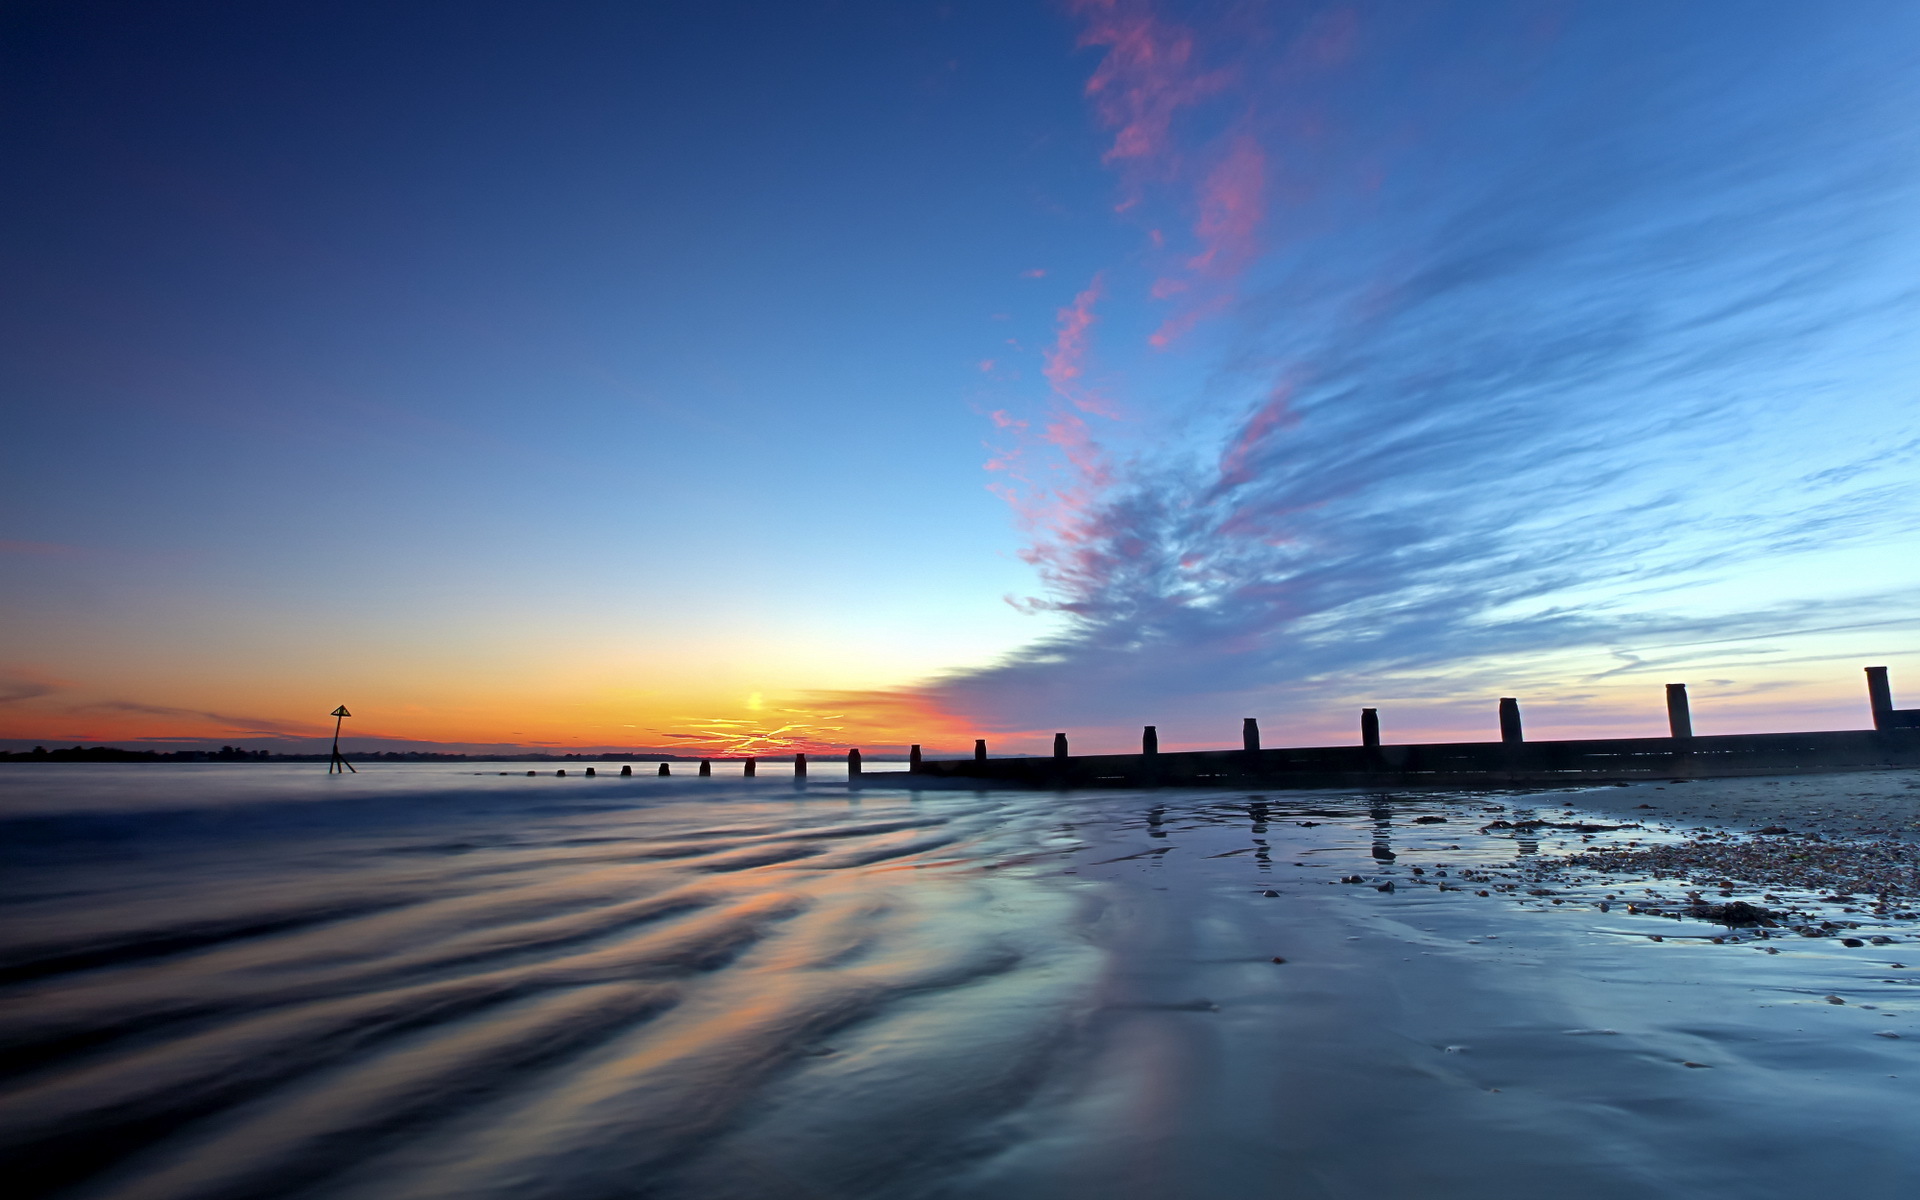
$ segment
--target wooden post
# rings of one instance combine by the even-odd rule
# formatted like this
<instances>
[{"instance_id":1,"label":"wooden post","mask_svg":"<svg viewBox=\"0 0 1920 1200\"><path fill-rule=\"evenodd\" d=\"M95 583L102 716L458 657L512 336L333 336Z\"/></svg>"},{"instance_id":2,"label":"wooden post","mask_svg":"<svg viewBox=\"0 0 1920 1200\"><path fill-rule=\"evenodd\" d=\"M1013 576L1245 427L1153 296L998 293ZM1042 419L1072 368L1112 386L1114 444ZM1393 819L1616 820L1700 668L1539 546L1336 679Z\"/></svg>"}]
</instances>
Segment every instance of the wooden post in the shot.
<instances>
[{"instance_id":1,"label":"wooden post","mask_svg":"<svg viewBox=\"0 0 1920 1200\"><path fill-rule=\"evenodd\" d=\"M558 769L555 773L556 777L565 777L567 772L563 769Z\"/></svg>"},{"instance_id":2,"label":"wooden post","mask_svg":"<svg viewBox=\"0 0 1920 1200\"><path fill-rule=\"evenodd\" d=\"M1666 685L1666 698L1670 729L1670 736L1676 739L1690 739L1693 735L1688 696L1685 683L1671 683Z\"/></svg>"},{"instance_id":3,"label":"wooden post","mask_svg":"<svg viewBox=\"0 0 1920 1200\"><path fill-rule=\"evenodd\" d=\"M1147 756L1157 756L1158 749L1157 726L1148 725L1144 727L1142 737L1142 755Z\"/></svg>"},{"instance_id":4,"label":"wooden post","mask_svg":"<svg viewBox=\"0 0 1920 1200\"><path fill-rule=\"evenodd\" d=\"M666 777L671 775L669 764L664 761L660 763L657 773L658 776Z\"/></svg>"},{"instance_id":5,"label":"wooden post","mask_svg":"<svg viewBox=\"0 0 1920 1200\"><path fill-rule=\"evenodd\" d=\"M1373 708L1363 708L1361 715L1361 730L1363 746L1376 749L1380 744L1380 730L1377 710Z\"/></svg>"},{"instance_id":6,"label":"wooden post","mask_svg":"<svg viewBox=\"0 0 1920 1200\"><path fill-rule=\"evenodd\" d=\"M1245 717L1243 721L1243 749L1248 752L1258 752L1260 748L1260 735L1257 720L1252 717Z\"/></svg>"},{"instance_id":7,"label":"wooden post","mask_svg":"<svg viewBox=\"0 0 1920 1200\"><path fill-rule=\"evenodd\" d=\"M622 768L620 773L622 777L631 777L633 773L631 764L625 764Z\"/></svg>"},{"instance_id":8,"label":"wooden post","mask_svg":"<svg viewBox=\"0 0 1920 1200\"><path fill-rule=\"evenodd\" d=\"M743 761L743 773L744 777L752 778L756 776L757 759L750 757Z\"/></svg>"},{"instance_id":9,"label":"wooden post","mask_svg":"<svg viewBox=\"0 0 1920 1200\"><path fill-rule=\"evenodd\" d=\"M795 753L793 772L795 778L805 778L807 774L807 762L805 753Z\"/></svg>"},{"instance_id":10,"label":"wooden post","mask_svg":"<svg viewBox=\"0 0 1920 1200\"><path fill-rule=\"evenodd\" d=\"M920 773L922 764L922 748L920 744L914 744L910 747L909 756L909 773Z\"/></svg>"},{"instance_id":11,"label":"wooden post","mask_svg":"<svg viewBox=\"0 0 1920 1200\"><path fill-rule=\"evenodd\" d=\"M596 777L596 769L593 767L586 768L584 773L586 777Z\"/></svg>"},{"instance_id":12,"label":"wooden post","mask_svg":"<svg viewBox=\"0 0 1920 1200\"><path fill-rule=\"evenodd\" d=\"M1865 667L1874 727L1877 731L1895 727L1892 719L1893 707L1888 669L1884 666Z\"/></svg>"},{"instance_id":13,"label":"wooden post","mask_svg":"<svg viewBox=\"0 0 1920 1200\"><path fill-rule=\"evenodd\" d=\"M974 761L977 763L984 763L987 759L987 743L985 739L976 739L974 747Z\"/></svg>"},{"instance_id":14,"label":"wooden post","mask_svg":"<svg viewBox=\"0 0 1920 1200\"><path fill-rule=\"evenodd\" d=\"M1524 741L1522 725L1517 698L1500 698L1499 703L1499 719L1502 742L1508 744L1518 744Z\"/></svg>"},{"instance_id":15,"label":"wooden post","mask_svg":"<svg viewBox=\"0 0 1920 1200\"><path fill-rule=\"evenodd\" d=\"M701 777L710 777L712 773L712 765L710 760L706 759L702 759L699 764L697 774Z\"/></svg>"},{"instance_id":16,"label":"wooden post","mask_svg":"<svg viewBox=\"0 0 1920 1200\"><path fill-rule=\"evenodd\" d=\"M860 750L856 748L850 748L847 755L847 770L850 779L859 777L862 773L862 758Z\"/></svg>"},{"instance_id":17,"label":"wooden post","mask_svg":"<svg viewBox=\"0 0 1920 1200\"><path fill-rule=\"evenodd\" d=\"M1064 760L1069 756L1067 735L1062 732L1055 734L1053 745L1053 757L1057 760Z\"/></svg>"}]
</instances>

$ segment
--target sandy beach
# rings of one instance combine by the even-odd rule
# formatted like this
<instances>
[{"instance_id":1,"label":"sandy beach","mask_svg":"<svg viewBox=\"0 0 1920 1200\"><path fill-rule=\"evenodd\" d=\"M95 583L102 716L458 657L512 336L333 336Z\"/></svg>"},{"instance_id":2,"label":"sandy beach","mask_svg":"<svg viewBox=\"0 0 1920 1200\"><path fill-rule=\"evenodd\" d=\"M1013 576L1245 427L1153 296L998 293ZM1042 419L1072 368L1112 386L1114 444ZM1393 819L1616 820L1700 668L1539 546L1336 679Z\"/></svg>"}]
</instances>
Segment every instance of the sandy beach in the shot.
<instances>
[{"instance_id":1,"label":"sandy beach","mask_svg":"<svg viewBox=\"0 0 1920 1200\"><path fill-rule=\"evenodd\" d=\"M1484 1197L1905 1197L1920 1189L1920 922L1822 889L1726 878L1723 891L1782 914L1772 926L1731 927L1686 915L1697 881L1580 866L1583 855L1808 846L1875 859L1902 807L1912 776L1846 776L1526 794L958 793L731 780L489 779L423 769L292 802L307 783L236 774L143 804L60 815L11 808L0 1019L0 1140L27 1195L91 1197L914 1197L1359 1197L1391 1192Z\"/></svg>"}]
</instances>

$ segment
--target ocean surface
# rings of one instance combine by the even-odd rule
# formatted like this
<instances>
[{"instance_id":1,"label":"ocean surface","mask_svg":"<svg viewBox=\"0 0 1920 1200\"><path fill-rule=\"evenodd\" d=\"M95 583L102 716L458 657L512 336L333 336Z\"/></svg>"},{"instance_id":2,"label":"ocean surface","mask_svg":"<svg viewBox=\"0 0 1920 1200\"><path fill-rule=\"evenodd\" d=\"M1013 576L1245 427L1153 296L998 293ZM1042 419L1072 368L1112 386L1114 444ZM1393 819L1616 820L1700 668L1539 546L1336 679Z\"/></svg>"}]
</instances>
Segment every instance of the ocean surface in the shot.
<instances>
[{"instance_id":1,"label":"ocean surface","mask_svg":"<svg viewBox=\"0 0 1920 1200\"><path fill-rule=\"evenodd\" d=\"M1888 944L1847 949L1834 938L1710 941L1727 930L1599 907L1624 881L1496 889L1595 839L1679 837L1658 825L1578 831L1583 793L912 792L883 776L755 779L556 774L550 764L370 765L342 779L315 765L6 765L0 777L0 1175L13 1195L103 1198L809 1198L1688 1197L1920 1197L1920 977L1914 931L1887 925Z\"/></svg>"}]
</instances>

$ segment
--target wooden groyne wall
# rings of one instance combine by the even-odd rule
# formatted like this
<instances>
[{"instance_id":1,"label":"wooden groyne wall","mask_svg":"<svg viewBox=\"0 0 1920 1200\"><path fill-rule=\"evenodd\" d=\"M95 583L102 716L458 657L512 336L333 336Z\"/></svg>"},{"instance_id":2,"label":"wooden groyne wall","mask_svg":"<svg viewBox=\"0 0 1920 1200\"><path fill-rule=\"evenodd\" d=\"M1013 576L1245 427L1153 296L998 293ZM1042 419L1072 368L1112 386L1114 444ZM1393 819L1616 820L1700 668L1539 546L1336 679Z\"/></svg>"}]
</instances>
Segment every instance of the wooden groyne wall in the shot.
<instances>
[{"instance_id":1,"label":"wooden groyne wall","mask_svg":"<svg viewBox=\"0 0 1920 1200\"><path fill-rule=\"evenodd\" d=\"M1499 704L1500 742L1380 744L1377 709L1362 710L1360 745L1262 749L1256 719L1243 721L1241 748L1161 753L1155 727L1144 728L1140 754L1070 755L1065 733L1056 735L1053 756L992 758L981 741L970 759L927 760L913 747L911 773L961 787L971 781L1035 787L1250 786L1281 788L1525 786L1827 772L1920 766L1920 710L1895 710L1885 668L1866 668L1875 729L1823 732L1694 736L1684 684L1667 686L1669 737L1526 741L1516 698L1503 698Z\"/></svg>"}]
</instances>

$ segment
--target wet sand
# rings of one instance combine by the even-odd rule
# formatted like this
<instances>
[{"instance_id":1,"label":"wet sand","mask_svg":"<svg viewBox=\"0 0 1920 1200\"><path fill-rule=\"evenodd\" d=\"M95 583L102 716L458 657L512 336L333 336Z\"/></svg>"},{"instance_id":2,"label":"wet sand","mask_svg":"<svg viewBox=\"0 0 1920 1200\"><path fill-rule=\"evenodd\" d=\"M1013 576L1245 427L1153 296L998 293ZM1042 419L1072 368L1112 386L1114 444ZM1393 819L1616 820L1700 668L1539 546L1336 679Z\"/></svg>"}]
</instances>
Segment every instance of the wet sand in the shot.
<instances>
[{"instance_id":1,"label":"wet sand","mask_svg":"<svg viewBox=\"0 0 1920 1200\"><path fill-rule=\"evenodd\" d=\"M1726 879L1734 896L1814 914L1885 943L1718 925L1676 914L1694 879L1633 877L1570 864L1583 854L1691 845L1891 844L1853 830L1913 823L1911 773L1523 794L938 793L716 780L464 780L423 770L314 795L302 778L276 782L302 801L246 804L241 774L117 810L104 794L72 818L15 812L7 827L0 993L0 1139L29 1195L103 1197L954 1197L1537 1197L1904 1197L1920 1193L1920 986L1920 922L1815 894ZM1792 837L1746 831L1799 821Z\"/></svg>"},{"instance_id":2,"label":"wet sand","mask_svg":"<svg viewBox=\"0 0 1920 1200\"><path fill-rule=\"evenodd\" d=\"M1685 782L1672 781L1582 792L1583 809L1628 820L1654 815L1665 821L1708 822L1741 830L1776 826L1833 837L1850 837L1889 833L1909 838L1920 834L1920 771L1904 769L1839 775L1720 779Z\"/></svg>"}]
</instances>

